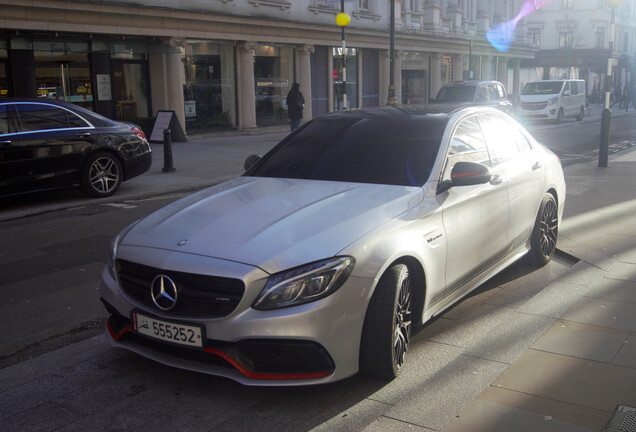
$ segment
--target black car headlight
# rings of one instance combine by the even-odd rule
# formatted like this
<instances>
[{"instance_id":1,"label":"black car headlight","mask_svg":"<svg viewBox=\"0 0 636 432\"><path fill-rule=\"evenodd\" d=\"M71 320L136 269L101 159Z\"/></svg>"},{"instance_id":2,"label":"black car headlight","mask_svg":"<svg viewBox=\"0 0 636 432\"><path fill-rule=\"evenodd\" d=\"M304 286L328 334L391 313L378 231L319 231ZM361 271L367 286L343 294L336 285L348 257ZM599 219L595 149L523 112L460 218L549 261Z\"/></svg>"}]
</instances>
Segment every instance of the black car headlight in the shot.
<instances>
[{"instance_id":1,"label":"black car headlight","mask_svg":"<svg viewBox=\"0 0 636 432\"><path fill-rule=\"evenodd\" d=\"M138 222L138 220L126 227L117 235L112 239L108 256L107 267L110 274L116 281L117 278L117 272L115 266L118 248L121 241L125 236Z\"/></svg>"},{"instance_id":2,"label":"black car headlight","mask_svg":"<svg viewBox=\"0 0 636 432\"><path fill-rule=\"evenodd\" d=\"M323 260L272 275L259 295L252 305L253 309L268 310L293 306L310 302L326 297L340 288L348 278L356 261L351 257L338 257L331 259Z\"/></svg>"}]
</instances>

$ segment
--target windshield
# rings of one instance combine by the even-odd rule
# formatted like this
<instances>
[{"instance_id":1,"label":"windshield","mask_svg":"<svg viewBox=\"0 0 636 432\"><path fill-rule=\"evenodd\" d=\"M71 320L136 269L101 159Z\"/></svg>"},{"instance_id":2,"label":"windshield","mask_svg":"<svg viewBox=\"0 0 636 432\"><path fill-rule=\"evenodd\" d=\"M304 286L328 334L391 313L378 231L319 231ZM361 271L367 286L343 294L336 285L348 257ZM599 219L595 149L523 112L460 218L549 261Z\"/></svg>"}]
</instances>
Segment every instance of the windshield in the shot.
<instances>
[{"instance_id":1,"label":"windshield","mask_svg":"<svg viewBox=\"0 0 636 432\"><path fill-rule=\"evenodd\" d=\"M463 85L461 86L454 86L442 87L439 91L435 99L435 102L473 102L477 86L471 86Z\"/></svg>"},{"instance_id":2,"label":"windshield","mask_svg":"<svg viewBox=\"0 0 636 432\"><path fill-rule=\"evenodd\" d=\"M522 91L521 95L542 95L557 94L560 92L564 82L558 81L551 82L547 81L548 82L532 82L525 85Z\"/></svg>"},{"instance_id":3,"label":"windshield","mask_svg":"<svg viewBox=\"0 0 636 432\"><path fill-rule=\"evenodd\" d=\"M437 155L446 121L438 118L433 120L413 116L395 117L367 117L353 114L347 115L326 116L314 120L282 142L266 155L244 175L252 176L305 179L409 186L422 186L428 178Z\"/></svg>"}]
</instances>

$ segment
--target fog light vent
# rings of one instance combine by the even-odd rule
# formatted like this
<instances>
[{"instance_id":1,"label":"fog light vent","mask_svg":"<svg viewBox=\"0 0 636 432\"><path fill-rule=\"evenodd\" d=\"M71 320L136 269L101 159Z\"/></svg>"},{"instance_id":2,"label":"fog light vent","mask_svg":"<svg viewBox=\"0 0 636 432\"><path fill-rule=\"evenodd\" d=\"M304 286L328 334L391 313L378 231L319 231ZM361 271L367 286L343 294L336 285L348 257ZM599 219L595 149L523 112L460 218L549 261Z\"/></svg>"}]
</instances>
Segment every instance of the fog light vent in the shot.
<instances>
[{"instance_id":1,"label":"fog light vent","mask_svg":"<svg viewBox=\"0 0 636 432\"><path fill-rule=\"evenodd\" d=\"M636 408L629 407L625 406L619 406L605 428L604 432L636 432Z\"/></svg>"}]
</instances>

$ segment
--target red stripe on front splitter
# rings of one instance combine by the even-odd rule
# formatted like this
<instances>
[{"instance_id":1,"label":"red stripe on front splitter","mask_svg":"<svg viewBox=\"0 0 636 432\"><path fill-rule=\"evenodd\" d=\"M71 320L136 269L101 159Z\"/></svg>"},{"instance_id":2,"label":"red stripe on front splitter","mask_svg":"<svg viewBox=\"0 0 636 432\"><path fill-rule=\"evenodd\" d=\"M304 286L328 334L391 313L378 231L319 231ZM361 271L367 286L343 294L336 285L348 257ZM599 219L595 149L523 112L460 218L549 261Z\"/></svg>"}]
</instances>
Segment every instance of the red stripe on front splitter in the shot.
<instances>
[{"instance_id":1,"label":"red stripe on front splitter","mask_svg":"<svg viewBox=\"0 0 636 432\"><path fill-rule=\"evenodd\" d=\"M205 353L216 355L222 358L232 365L236 369L248 378L267 380L281 380L288 379L292 380L305 379L313 379L326 376L331 372L322 372L299 374L285 374L281 373L277 374L271 373L258 373L250 371L242 366L232 358L224 352L209 348L204 348Z\"/></svg>"},{"instance_id":2,"label":"red stripe on front splitter","mask_svg":"<svg viewBox=\"0 0 636 432\"><path fill-rule=\"evenodd\" d=\"M305 379L313 379L326 376L331 372L323 372L299 374L284 374L262 373L258 373L250 371L242 366L227 354L221 351L210 348L204 348L204 352L219 356L228 362L232 366L248 378L267 380L279 380L288 379L292 380ZM128 326L124 327L119 333L115 333L108 320L107 326L110 336L116 341L120 340L126 333L132 332L132 328Z\"/></svg>"}]
</instances>

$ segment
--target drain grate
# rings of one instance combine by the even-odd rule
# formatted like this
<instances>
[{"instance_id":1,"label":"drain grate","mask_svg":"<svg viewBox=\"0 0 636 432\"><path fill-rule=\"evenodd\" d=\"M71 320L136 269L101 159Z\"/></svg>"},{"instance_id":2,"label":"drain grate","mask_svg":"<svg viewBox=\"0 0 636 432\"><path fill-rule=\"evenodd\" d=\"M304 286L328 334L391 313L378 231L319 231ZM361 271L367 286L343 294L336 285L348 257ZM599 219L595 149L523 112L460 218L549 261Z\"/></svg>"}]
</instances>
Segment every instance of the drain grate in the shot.
<instances>
[{"instance_id":1,"label":"drain grate","mask_svg":"<svg viewBox=\"0 0 636 432\"><path fill-rule=\"evenodd\" d=\"M605 428L604 432L636 432L636 408L629 407L625 406L619 406Z\"/></svg>"}]
</instances>

